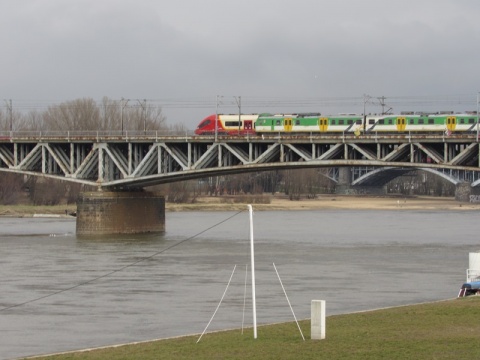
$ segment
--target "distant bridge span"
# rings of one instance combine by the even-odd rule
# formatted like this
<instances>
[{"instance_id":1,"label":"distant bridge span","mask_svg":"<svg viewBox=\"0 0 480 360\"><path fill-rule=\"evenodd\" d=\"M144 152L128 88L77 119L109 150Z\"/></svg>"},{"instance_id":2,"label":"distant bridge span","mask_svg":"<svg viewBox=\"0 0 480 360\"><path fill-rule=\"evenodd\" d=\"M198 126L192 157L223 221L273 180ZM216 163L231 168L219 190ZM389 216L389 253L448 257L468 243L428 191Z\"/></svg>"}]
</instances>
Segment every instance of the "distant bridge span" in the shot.
<instances>
[{"instance_id":1,"label":"distant bridge span","mask_svg":"<svg viewBox=\"0 0 480 360\"><path fill-rule=\"evenodd\" d=\"M357 136L352 134L296 136L281 135L257 137L228 137L170 136L148 131L138 134L86 133L74 132L62 133L25 133L17 132L0 135L0 171L48 177L95 186L108 190L140 188L163 183L237 173L298 168L354 167L360 169L367 169L354 178L352 185L373 182L384 182L389 178L416 169L434 172L448 179L454 183L467 180L474 187L480 182L478 175L480 169L480 149L477 134L429 135L402 134L398 135L381 135L375 133ZM460 174L473 174L466 177Z\"/></svg>"}]
</instances>

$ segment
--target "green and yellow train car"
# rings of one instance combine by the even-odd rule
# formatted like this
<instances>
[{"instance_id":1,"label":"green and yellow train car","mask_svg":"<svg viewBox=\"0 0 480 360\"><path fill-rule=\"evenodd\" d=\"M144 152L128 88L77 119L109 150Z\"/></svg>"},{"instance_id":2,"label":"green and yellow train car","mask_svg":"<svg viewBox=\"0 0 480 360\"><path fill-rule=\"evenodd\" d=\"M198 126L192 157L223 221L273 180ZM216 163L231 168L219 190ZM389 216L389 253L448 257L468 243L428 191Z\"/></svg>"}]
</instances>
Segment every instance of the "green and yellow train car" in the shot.
<instances>
[{"instance_id":1,"label":"green and yellow train car","mask_svg":"<svg viewBox=\"0 0 480 360\"><path fill-rule=\"evenodd\" d=\"M325 117L320 114L310 114L275 115L269 114L260 114L255 123L255 131L258 133L309 133L344 132L355 132L362 128L363 116L351 114Z\"/></svg>"}]
</instances>

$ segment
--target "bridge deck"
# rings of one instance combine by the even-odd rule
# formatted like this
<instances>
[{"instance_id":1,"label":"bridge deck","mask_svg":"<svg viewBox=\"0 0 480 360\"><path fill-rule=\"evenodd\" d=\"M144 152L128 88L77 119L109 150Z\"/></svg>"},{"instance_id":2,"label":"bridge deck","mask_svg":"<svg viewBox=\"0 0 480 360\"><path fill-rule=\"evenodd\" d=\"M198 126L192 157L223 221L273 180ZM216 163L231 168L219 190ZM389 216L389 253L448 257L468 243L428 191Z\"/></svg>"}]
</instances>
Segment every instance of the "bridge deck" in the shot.
<instances>
[{"instance_id":1,"label":"bridge deck","mask_svg":"<svg viewBox=\"0 0 480 360\"><path fill-rule=\"evenodd\" d=\"M408 133L392 135L382 135L374 133L357 136L352 134L291 136L285 135L240 137L212 136L164 136L157 132L126 133L122 134L95 132L69 132L65 133L43 132L0 133L0 170L62 179L107 188L117 188L140 187L162 183L233 173L305 167L334 167L347 166L377 168L382 167L441 169L452 171L480 171L480 149L477 133L444 135L433 135Z\"/></svg>"}]
</instances>

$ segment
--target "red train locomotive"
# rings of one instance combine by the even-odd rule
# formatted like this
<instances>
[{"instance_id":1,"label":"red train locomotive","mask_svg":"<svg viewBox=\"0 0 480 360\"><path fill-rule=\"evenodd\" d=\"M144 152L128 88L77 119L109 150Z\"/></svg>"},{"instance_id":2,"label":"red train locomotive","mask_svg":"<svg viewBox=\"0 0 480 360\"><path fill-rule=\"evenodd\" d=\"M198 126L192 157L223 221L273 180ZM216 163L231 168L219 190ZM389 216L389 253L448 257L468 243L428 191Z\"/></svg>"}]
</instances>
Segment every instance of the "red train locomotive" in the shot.
<instances>
[{"instance_id":1,"label":"red train locomotive","mask_svg":"<svg viewBox=\"0 0 480 360\"><path fill-rule=\"evenodd\" d=\"M213 114L202 120L195 130L195 134L200 135L213 135L216 133L219 135L240 135L255 134L254 124L258 117L258 114L244 114L240 115L236 114Z\"/></svg>"}]
</instances>

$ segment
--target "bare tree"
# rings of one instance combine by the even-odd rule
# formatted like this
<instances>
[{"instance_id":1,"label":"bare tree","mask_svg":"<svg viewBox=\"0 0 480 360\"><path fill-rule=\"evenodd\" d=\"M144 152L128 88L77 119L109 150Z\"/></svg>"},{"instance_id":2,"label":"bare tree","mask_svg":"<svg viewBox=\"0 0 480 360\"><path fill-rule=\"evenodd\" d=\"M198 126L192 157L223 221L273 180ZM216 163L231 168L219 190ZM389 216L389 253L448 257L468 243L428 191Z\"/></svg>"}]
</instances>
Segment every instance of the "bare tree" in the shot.
<instances>
[{"instance_id":1,"label":"bare tree","mask_svg":"<svg viewBox=\"0 0 480 360\"><path fill-rule=\"evenodd\" d=\"M168 128L168 133L171 135L182 136L188 133L188 129L183 123L179 124L180 123L174 123L176 124L169 125Z\"/></svg>"},{"instance_id":2,"label":"bare tree","mask_svg":"<svg viewBox=\"0 0 480 360\"><path fill-rule=\"evenodd\" d=\"M16 203L20 195L21 190L23 185L23 180L21 175L10 173L0 172L0 204L7 205Z\"/></svg>"},{"instance_id":3,"label":"bare tree","mask_svg":"<svg viewBox=\"0 0 480 360\"><path fill-rule=\"evenodd\" d=\"M3 134L11 130L22 131L85 131L132 130L139 131L168 129L165 117L160 106L154 106L143 100L117 101L104 97L98 105L92 98L82 98L49 106L47 110L42 112L34 111L23 113L14 111L11 101L5 102L5 107L0 107L0 130ZM76 186L65 187L63 183L46 179L39 181L35 178L31 178L29 184L31 201L36 204L55 204L66 199L71 202L79 190ZM174 189L174 198L179 198L178 194L187 190ZM10 190L4 190L3 198L6 199L7 194ZM17 191L8 184L8 188ZM7 184L0 184L6 189Z\"/></svg>"},{"instance_id":4,"label":"bare tree","mask_svg":"<svg viewBox=\"0 0 480 360\"><path fill-rule=\"evenodd\" d=\"M15 131L40 131L44 129L43 120L43 114L39 112L34 110L26 114L22 114L16 118Z\"/></svg>"},{"instance_id":5,"label":"bare tree","mask_svg":"<svg viewBox=\"0 0 480 360\"><path fill-rule=\"evenodd\" d=\"M132 103L129 107L125 107L124 112L124 130L131 130L144 131L149 130L159 130L166 129L166 117L163 115L161 107L153 106L149 106L146 100L135 100L137 103Z\"/></svg>"},{"instance_id":6,"label":"bare tree","mask_svg":"<svg viewBox=\"0 0 480 360\"><path fill-rule=\"evenodd\" d=\"M195 202L198 195L199 194L198 183L196 180L190 180L188 181L184 181L158 185L150 187L151 191L159 192L165 196L165 200L170 203L191 203Z\"/></svg>"},{"instance_id":7,"label":"bare tree","mask_svg":"<svg viewBox=\"0 0 480 360\"><path fill-rule=\"evenodd\" d=\"M6 117L4 112L1 108L0 111L0 131L5 131L9 130L9 127L7 125Z\"/></svg>"},{"instance_id":8,"label":"bare tree","mask_svg":"<svg viewBox=\"0 0 480 360\"><path fill-rule=\"evenodd\" d=\"M8 131L15 130L17 129L16 125L18 121L18 120L21 116L21 112L15 111L11 104L11 102L7 102L7 105L5 110L4 111L0 110L0 130L4 131Z\"/></svg>"},{"instance_id":9,"label":"bare tree","mask_svg":"<svg viewBox=\"0 0 480 360\"><path fill-rule=\"evenodd\" d=\"M100 112L94 100L89 98L84 98L62 103L63 104L50 106L44 114L44 121L45 127L49 130L96 130L101 128L100 119Z\"/></svg>"},{"instance_id":10,"label":"bare tree","mask_svg":"<svg viewBox=\"0 0 480 360\"><path fill-rule=\"evenodd\" d=\"M98 129L105 130L121 130L122 105L121 102L109 99L108 97L103 97L102 101L99 107L100 109L100 117L101 123Z\"/></svg>"}]
</instances>

